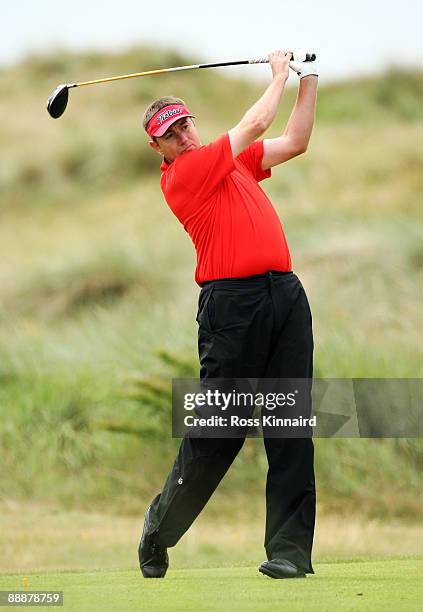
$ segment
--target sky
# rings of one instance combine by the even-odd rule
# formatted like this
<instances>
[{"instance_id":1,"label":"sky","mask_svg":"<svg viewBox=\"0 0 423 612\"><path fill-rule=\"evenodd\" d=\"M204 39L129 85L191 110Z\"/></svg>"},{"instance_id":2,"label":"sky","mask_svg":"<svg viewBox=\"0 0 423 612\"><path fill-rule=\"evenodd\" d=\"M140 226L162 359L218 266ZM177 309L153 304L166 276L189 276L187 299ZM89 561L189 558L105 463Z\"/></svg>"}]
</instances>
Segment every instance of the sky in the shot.
<instances>
[{"instance_id":1,"label":"sky","mask_svg":"<svg viewBox=\"0 0 423 612\"><path fill-rule=\"evenodd\" d=\"M0 65L11 65L29 53L49 52L57 48L74 50L93 49L121 50L135 44L157 45L189 53L194 63L256 58L265 56L274 49L301 48L317 52L321 79L326 80L340 79L359 74L379 72L393 64L405 67L423 66L423 0L338 0L300 1L268 0L264 2L245 0L217 0L205 2L198 0L152 0L148 2L141 0L98 1L76 0L69 2L54 0L16 0L2 6L2 26L0 40ZM226 70L248 71L248 76L263 76L268 66L258 66ZM140 71L144 67L140 58Z\"/></svg>"}]
</instances>

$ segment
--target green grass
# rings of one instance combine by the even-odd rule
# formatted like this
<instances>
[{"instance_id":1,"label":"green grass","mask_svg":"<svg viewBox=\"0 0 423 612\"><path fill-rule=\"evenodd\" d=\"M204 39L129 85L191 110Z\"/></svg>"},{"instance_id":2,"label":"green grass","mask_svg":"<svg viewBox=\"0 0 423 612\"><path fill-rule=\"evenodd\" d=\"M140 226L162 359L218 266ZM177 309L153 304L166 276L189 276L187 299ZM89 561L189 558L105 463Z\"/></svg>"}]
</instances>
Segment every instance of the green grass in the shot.
<instances>
[{"instance_id":1,"label":"green grass","mask_svg":"<svg viewBox=\"0 0 423 612\"><path fill-rule=\"evenodd\" d=\"M161 610L204 612L235 610L266 611L270 609L309 610L317 611L338 610L400 611L413 612L420 610L423 597L423 585L421 579L423 560L410 558L379 561L365 561L346 563L322 563L315 566L316 574L305 579L291 580L273 580L259 574L256 567L234 567L201 569L169 570L164 580L143 580L138 571L76 572L0 576L0 589L59 590L64 591L64 609L79 611L120 611L143 610L151 612Z\"/></svg>"},{"instance_id":2,"label":"green grass","mask_svg":"<svg viewBox=\"0 0 423 612\"><path fill-rule=\"evenodd\" d=\"M139 504L138 511L133 517L121 512L114 513L109 495L104 500L102 511L62 510L53 505L9 502L0 504L0 573L30 573L58 571L89 571L136 567L138 544L142 528L145 505ZM200 516L178 544L169 550L172 569L244 566L253 566L263 559L264 550L263 543L265 519L264 499L257 507L252 517L252 507L246 508L245 494L239 491L231 495L219 489ZM362 512L331 513L328 508L319 503L317 509L317 519L313 550L313 557L316 563L338 560L391 558L395 556L423 557L423 525L416 518L414 522L395 519L365 519ZM236 517L232 510L237 507Z\"/></svg>"}]
</instances>

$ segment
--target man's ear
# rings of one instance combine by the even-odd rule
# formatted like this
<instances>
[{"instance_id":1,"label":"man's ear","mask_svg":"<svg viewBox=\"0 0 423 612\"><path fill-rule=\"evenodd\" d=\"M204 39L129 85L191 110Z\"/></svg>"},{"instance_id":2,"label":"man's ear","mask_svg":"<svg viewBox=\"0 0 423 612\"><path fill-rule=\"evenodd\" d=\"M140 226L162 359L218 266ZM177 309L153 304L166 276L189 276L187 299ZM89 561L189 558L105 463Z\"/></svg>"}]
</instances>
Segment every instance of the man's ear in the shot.
<instances>
[{"instance_id":1,"label":"man's ear","mask_svg":"<svg viewBox=\"0 0 423 612\"><path fill-rule=\"evenodd\" d=\"M149 146L158 153L158 154L163 155L160 149L160 147L158 143L154 140L150 140L152 141L149 141Z\"/></svg>"}]
</instances>

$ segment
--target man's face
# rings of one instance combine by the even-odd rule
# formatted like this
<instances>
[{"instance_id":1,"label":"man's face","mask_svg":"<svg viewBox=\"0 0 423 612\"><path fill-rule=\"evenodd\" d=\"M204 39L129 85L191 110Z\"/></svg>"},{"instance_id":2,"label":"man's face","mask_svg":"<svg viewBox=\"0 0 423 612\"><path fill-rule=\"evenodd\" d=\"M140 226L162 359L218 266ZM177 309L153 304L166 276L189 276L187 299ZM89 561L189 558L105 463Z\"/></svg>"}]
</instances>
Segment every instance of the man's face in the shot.
<instances>
[{"instance_id":1,"label":"man's face","mask_svg":"<svg viewBox=\"0 0 423 612\"><path fill-rule=\"evenodd\" d=\"M155 138L155 140L149 142L150 146L164 157L168 163L172 163L179 156L191 150L201 147L201 143L197 129L191 117L185 117L172 124L163 136Z\"/></svg>"}]
</instances>

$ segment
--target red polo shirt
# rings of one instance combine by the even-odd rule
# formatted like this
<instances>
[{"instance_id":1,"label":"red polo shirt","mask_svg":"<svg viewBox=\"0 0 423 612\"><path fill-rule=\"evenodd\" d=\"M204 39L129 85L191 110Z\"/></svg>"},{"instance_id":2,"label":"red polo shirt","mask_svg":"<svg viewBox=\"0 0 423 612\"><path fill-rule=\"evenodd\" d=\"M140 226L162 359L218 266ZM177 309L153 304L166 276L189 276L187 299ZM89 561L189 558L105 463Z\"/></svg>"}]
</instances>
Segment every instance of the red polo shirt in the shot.
<instances>
[{"instance_id":1,"label":"red polo shirt","mask_svg":"<svg viewBox=\"0 0 423 612\"><path fill-rule=\"evenodd\" d=\"M270 170L262 171L263 141L255 141L234 160L232 153L229 137L226 133L210 144L183 154L172 163L162 162L161 187L167 203L192 239L197 253L196 281L200 286L204 281L222 278L242 277L263 273L269 270L291 271L291 260L289 250L280 220L271 202L258 183L272 174Z\"/></svg>"}]
</instances>

